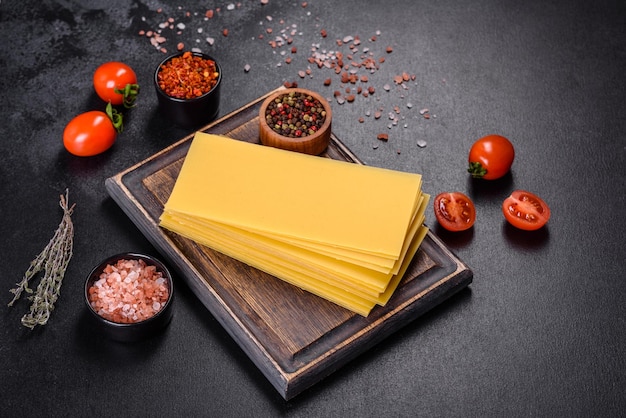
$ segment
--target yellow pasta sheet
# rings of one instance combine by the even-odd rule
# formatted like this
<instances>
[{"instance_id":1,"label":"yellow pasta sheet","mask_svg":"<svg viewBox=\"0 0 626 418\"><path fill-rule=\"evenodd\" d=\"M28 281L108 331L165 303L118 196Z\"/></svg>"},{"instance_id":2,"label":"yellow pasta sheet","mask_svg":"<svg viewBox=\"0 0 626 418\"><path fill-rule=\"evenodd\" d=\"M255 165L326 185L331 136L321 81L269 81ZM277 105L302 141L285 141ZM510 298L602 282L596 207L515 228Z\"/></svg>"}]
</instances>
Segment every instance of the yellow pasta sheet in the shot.
<instances>
[{"instance_id":1,"label":"yellow pasta sheet","mask_svg":"<svg viewBox=\"0 0 626 418\"><path fill-rule=\"evenodd\" d=\"M324 280L317 274L296 261L291 259L270 256L265 252L254 247L250 247L234 239L219 234L198 236L189 225L177 229L174 221L168 219L164 222L173 230L179 230L180 234L258 269L303 289L361 315L366 316L376 304L385 305L395 290L428 230L425 226L420 225L416 234L407 251L407 256L404 260L397 275L390 275L386 289L376 296L363 292L361 288L348 286L340 281Z\"/></svg>"},{"instance_id":2,"label":"yellow pasta sheet","mask_svg":"<svg viewBox=\"0 0 626 418\"><path fill-rule=\"evenodd\" d=\"M424 212L429 200L422 197L418 212L406 236L400 257L393 268L384 272L371 269L304 248L299 247L262 235L227 225L186 216L179 216L165 212L160 225L207 243L219 235L236 240L242 245L248 248L253 248L266 254L266 258L277 258L285 260L290 260L304 268L308 269L322 281L327 281L331 283L340 282L349 289L359 289L376 297L387 289L391 277L399 271L413 240L424 220Z\"/></svg>"},{"instance_id":3,"label":"yellow pasta sheet","mask_svg":"<svg viewBox=\"0 0 626 418\"><path fill-rule=\"evenodd\" d=\"M423 223L429 196L421 191L421 176L285 151L209 134L196 133L178 178L160 220L161 226L203 244L362 315L367 315L376 304L384 305L391 297L427 232Z\"/></svg>"},{"instance_id":4,"label":"yellow pasta sheet","mask_svg":"<svg viewBox=\"0 0 626 418\"><path fill-rule=\"evenodd\" d=\"M195 136L165 210L186 214L235 226L247 230L283 236L295 240L305 241L393 259L397 259L412 217L421 186L421 175L371 167L277 149L198 132Z\"/></svg>"}]
</instances>

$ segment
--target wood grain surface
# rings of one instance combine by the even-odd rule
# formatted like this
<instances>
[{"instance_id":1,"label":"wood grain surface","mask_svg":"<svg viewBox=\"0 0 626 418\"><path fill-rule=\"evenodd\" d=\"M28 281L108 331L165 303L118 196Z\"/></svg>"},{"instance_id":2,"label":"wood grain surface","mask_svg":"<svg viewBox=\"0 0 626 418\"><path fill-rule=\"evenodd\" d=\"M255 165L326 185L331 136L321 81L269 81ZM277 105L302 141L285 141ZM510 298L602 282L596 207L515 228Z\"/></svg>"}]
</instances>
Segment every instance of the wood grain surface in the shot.
<instances>
[{"instance_id":1,"label":"wood grain surface","mask_svg":"<svg viewBox=\"0 0 626 418\"><path fill-rule=\"evenodd\" d=\"M106 188L111 196L177 272L175 279L184 281L247 354L275 388L286 399L290 399L337 369L356 356L470 284L473 276L471 270L460 260L432 233L428 234L394 295L385 307L376 307L368 317L363 317L213 250L158 227L158 220L164 205L174 185L193 136L189 135L153 156L106 180ZM201 130L206 132L224 135L237 140L259 143L258 114L261 103L271 92ZM329 147L319 158L331 158L358 164L363 164L333 133Z\"/></svg>"}]
</instances>

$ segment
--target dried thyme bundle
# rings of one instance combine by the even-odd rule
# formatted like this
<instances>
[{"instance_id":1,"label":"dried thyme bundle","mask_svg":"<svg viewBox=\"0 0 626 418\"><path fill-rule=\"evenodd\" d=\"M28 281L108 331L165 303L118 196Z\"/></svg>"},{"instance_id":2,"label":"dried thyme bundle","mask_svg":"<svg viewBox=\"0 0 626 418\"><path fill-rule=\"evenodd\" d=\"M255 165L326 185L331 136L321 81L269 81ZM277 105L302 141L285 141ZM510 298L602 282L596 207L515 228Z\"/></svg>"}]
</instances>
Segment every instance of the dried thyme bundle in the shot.
<instances>
[{"instance_id":1,"label":"dried thyme bundle","mask_svg":"<svg viewBox=\"0 0 626 418\"><path fill-rule=\"evenodd\" d=\"M34 295L27 297L31 301L30 312L22 317L21 321L23 325L32 329L37 325L45 325L49 318L50 314L59 295L62 282L68 265L73 253L73 243L74 229L71 217L75 204L70 207L68 199L68 189L64 195L60 195L60 205L64 213L61 221L54 235L42 252L31 262L21 281L16 288L10 290L14 297L8 305L12 306L20 297L23 291L33 293L32 289L28 287L30 280L43 270L43 275Z\"/></svg>"}]
</instances>

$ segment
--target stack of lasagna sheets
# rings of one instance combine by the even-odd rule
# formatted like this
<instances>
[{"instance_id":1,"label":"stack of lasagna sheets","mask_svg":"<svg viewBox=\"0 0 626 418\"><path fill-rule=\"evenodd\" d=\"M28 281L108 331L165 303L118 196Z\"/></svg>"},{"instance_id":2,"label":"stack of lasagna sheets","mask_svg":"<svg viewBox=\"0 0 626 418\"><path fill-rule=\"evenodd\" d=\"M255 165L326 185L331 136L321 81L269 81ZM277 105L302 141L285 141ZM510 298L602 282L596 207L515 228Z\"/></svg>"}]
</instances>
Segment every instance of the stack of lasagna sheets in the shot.
<instances>
[{"instance_id":1,"label":"stack of lasagna sheets","mask_svg":"<svg viewBox=\"0 0 626 418\"><path fill-rule=\"evenodd\" d=\"M160 219L161 226L279 278L366 317L376 305L385 305L392 295L427 232L423 222L429 196L421 191L421 175L395 171L291 152L214 135L197 132Z\"/></svg>"}]
</instances>

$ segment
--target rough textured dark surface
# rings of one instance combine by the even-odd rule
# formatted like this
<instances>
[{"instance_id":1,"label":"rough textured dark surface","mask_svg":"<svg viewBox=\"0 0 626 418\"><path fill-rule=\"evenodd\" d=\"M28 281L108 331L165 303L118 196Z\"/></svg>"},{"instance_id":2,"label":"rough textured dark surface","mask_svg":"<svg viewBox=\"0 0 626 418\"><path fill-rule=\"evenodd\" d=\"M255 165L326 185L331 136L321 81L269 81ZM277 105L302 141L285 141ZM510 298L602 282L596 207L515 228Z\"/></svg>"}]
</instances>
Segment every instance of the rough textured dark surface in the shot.
<instances>
[{"instance_id":1,"label":"rough textured dark surface","mask_svg":"<svg viewBox=\"0 0 626 418\"><path fill-rule=\"evenodd\" d=\"M1 252L4 269L0 278L2 330L0 340L0 416L202 416L608 416L624 414L626 319L625 249L626 85L626 6L623 1L385 1L308 1L307 8L294 1L243 1L230 11L227 2L96 1L4 0L0 3L1 124ZM174 319L164 336L126 346L101 339L87 324L82 296L84 280L93 265L112 254L129 250L159 255L105 192L104 179L144 159L189 133L160 118L152 83L153 68L165 56L137 32L156 29L168 16L185 25L180 34L164 29L165 47L173 53L179 41L217 57L224 72L221 116L290 80L329 96L346 87L334 73L306 62L315 43L320 50L350 51L335 40L360 36L359 57L365 47L386 61L368 78L377 93L350 103L333 103L335 133L367 164L424 174L426 193L456 190L469 194L476 203L479 219L471 232L455 235L440 231L430 210L426 222L475 272L472 288L445 303L292 401L283 400L185 285L178 283ZM111 150L94 158L76 158L65 151L61 139L64 126L75 114L105 107L92 90L91 77L99 63L120 59L135 68L142 88L138 106L127 113L126 129ZM57 196L68 187L75 210L75 251L56 307L47 326L30 332L19 323L28 301L7 308L11 288L52 235L61 217ZM490 132L505 135L516 144L517 155L511 175L492 183L473 182L464 172L468 149L474 140ZM531 234L521 233L504 223L499 203L517 187L536 192L551 205L553 216L547 229ZM292 45L272 49L267 41L294 30ZM405 71L416 78L397 87L392 78ZM222 8L211 20L203 20L206 9ZM387 143L375 139L380 132L390 134ZM389 112L394 112L399 121L390 127ZM430 120L419 114L429 108ZM299 77L310 66L312 74Z\"/></svg>"}]
</instances>

